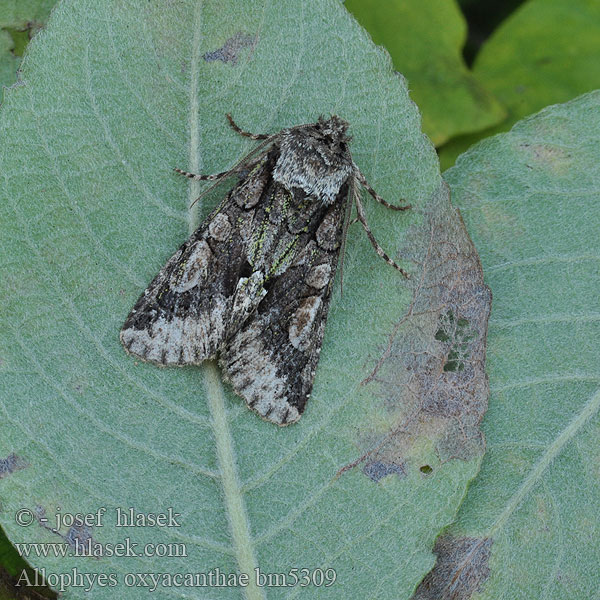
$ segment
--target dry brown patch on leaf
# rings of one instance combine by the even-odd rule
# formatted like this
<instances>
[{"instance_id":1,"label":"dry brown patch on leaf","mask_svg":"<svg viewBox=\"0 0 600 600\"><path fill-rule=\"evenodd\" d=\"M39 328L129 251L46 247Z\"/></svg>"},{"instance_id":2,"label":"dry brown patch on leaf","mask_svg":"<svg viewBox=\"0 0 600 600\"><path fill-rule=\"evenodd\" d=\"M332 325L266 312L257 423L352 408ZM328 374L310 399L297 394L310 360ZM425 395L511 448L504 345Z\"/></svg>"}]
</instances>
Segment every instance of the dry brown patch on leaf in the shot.
<instances>
[{"instance_id":1,"label":"dry brown patch on leaf","mask_svg":"<svg viewBox=\"0 0 600 600\"><path fill-rule=\"evenodd\" d=\"M490 573L488 566L492 542L491 538L477 538L445 536L441 536L437 539L434 549L437 559L435 566L423 580L413 595L412 600L467 600L475 593L481 590Z\"/></svg>"},{"instance_id":2,"label":"dry brown patch on leaf","mask_svg":"<svg viewBox=\"0 0 600 600\"><path fill-rule=\"evenodd\" d=\"M393 464L405 464L416 441L424 436L433 442L441 462L453 459L467 460L484 453L484 438L479 426L486 409L489 390L487 378L484 370L487 326L491 303L491 292L483 281L483 274L478 255L467 233L459 211L451 205L447 186L442 184L426 209L424 223L410 231L402 258L411 261L420 268L413 270L413 298L407 313L399 319L389 337L387 346L364 384L371 389L388 415L386 420L391 426L386 430L361 431L360 444L366 453L342 471L363 462Z\"/></svg>"},{"instance_id":3,"label":"dry brown patch on leaf","mask_svg":"<svg viewBox=\"0 0 600 600\"><path fill-rule=\"evenodd\" d=\"M101 558L102 554L102 549L99 543L92 537L93 527L86 525L81 519L76 518L73 523L68 529L66 533L62 533L56 529L50 524L50 520L46 516L46 511L44 507L37 505L35 511L36 520L41 527L56 535L66 543L76 552L78 556L92 556L97 559Z\"/></svg>"}]
</instances>

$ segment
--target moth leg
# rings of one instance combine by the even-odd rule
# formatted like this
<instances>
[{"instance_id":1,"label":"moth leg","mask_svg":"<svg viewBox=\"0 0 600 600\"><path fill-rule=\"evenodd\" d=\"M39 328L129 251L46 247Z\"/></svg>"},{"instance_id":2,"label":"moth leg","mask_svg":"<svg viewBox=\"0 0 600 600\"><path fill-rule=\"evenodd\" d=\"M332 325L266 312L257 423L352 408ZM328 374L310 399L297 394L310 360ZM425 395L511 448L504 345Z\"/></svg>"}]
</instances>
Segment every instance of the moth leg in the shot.
<instances>
[{"instance_id":1,"label":"moth leg","mask_svg":"<svg viewBox=\"0 0 600 600\"><path fill-rule=\"evenodd\" d=\"M358 193L354 187L354 197L357 209L357 216L364 229L371 244L378 255L382 258L390 265L400 272L405 278L410 279L410 275L403 269L392 259L388 256L378 243L370 229L366 219L363 206Z\"/></svg>"},{"instance_id":2,"label":"moth leg","mask_svg":"<svg viewBox=\"0 0 600 600\"><path fill-rule=\"evenodd\" d=\"M263 140L267 139L272 136L268 134L254 134L241 129L234 121L231 115L227 112L226 116L229 122L231 127L239 134L243 136L248 137L255 140Z\"/></svg>"},{"instance_id":3,"label":"moth leg","mask_svg":"<svg viewBox=\"0 0 600 600\"><path fill-rule=\"evenodd\" d=\"M172 169L177 173L195 181L214 181L228 175L230 171L227 171L215 174L206 175L196 174L185 171L178 168Z\"/></svg>"},{"instance_id":4,"label":"moth leg","mask_svg":"<svg viewBox=\"0 0 600 600\"><path fill-rule=\"evenodd\" d=\"M348 229L352 223L351 219L352 207L352 198L355 194L355 178L351 178L350 189L349 196L346 197L346 203L343 227L342 230L342 238L340 252L340 292L343 296L343 284L344 266L345 246L346 248L347 233Z\"/></svg>"},{"instance_id":5,"label":"moth leg","mask_svg":"<svg viewBox=\"0 0 600 600\"><path fill-rule=\"evenodd\" d=\"M412 205L397 205L389 203L380 196L377 193L368 183L366 179L359 169L355 165L356 176L361 185L365 187L369 194L378 202L389 209L401 211L407 210L412 208Z\"/></svg>"}]
</instances>

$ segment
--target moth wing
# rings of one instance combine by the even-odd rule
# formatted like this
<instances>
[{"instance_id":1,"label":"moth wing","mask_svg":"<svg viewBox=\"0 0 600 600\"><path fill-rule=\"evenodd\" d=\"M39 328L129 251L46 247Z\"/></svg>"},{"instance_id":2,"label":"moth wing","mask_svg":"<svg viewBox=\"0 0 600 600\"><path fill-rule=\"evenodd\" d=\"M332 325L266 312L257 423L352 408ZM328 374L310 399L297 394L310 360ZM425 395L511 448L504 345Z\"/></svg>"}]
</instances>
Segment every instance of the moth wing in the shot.
<instances>
[{"instance_id":1,"label":"moth wing","mask_svg":"<svg viewBox=\"0 0 600 600\"><path fill-rule=\"evenodd\" d=\"M127 318L120 334L121 341L128 352L144 360L163 365L199 364L205 360L214 357L232 330L236 329L256 307L266 292L259 277L253 277L247 263L247 250L254 212L253 206L257 205L267 183L271 168L269 155L265 155L244 179L231 190L223 203L204 222L168 261L141 296Z\"/></svg>"},{"instance_id":2,"label":"moth wing","mask_svg":"<svg viewBox=\"0 0 600 600\"><path fill-rule=\"evenodd\" d=\"M316 231L309 235L312 239L299 242L298 247L302 249L288 268L271 282L267 295L263 298L253 316L228 341L220 353L219 362L225 377L251 408L267 420L280 425L287 425L299 419L311 393L322 344L342 236L345 203L338 201L329 209Z\"/></svg>"}]
</instances>

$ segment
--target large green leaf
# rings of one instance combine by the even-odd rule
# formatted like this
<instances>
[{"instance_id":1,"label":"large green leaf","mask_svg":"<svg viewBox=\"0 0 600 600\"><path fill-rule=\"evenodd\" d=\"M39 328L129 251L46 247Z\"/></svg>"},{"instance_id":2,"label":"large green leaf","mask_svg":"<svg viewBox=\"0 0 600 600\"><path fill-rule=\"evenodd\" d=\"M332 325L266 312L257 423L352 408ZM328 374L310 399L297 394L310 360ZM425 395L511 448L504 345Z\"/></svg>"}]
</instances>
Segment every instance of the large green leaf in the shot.
<instances>
[{"instance_id":1,"label":"large green leaf","mask_svg":"<svg viewBox=\"0 0 600 600\"><path fill-rule=\"evenodd\" d=\"M23 65L22 85L9 90L0 114L3 251L0 457L15 456L0 482L2 524L12 542L73 542L74 536L112 545L128 537L137 544L185 543L186 557L28 557L33 566L55 573L116 573L119 589L93 586L93 597L139 598L139 587L125 587L126 573L206 573L210 570L277 573L296 568L334 568L338 579L333 587L262 588L251 582L246 597L406 598L434 562L431 550L436 533L452 520L467 483L477 470L483 446L478 426L486 406L487 388L483 372L484 340L489 299L475 253L442 184L434 150L421 132L418 112L384 50L378 49L337 0L269 2L171 2L70 0L58 4L46 28L32 41ZM336 287L313 395L301 422L284 429L262 421L223 385L213 363L187 369L160 369L127 356L118 341L119 328L134 302L164 262L218 201L223 189L188 209L201 188L173 175L172 166L213 173L232 165L255 144L227 127L227 111L246 129L272 132L334 111L352 123L354 159L376 189L388 200L410 199L414 209L397 214L368 201L368 219L379 240L414 276L408 282L376 256L363 232L354 225L348 234L343 297ZM173 506L182 527L116 529L116 507L154 514ZM42 520L57 513L91 513L108 508L102 528L63 527L54 534ZM240 598L240 588L177 588L162 581L159 596ZM18 527L14 514L24 507L36 517L30 527ZM64 596L82 597L82 588L71 585Z\"/></svg>"},{"instance_id":2,"label":"large green leaf","mask_svg":"<svg viewBox=\"0 0 600 600\"><path fill-rule=\"evenodd\" d=\"M599 588L600 534L600 368L598 347L600 316L599 286L600 258L600 92L594 92L565 104L550 107L518 124L509 132L484 141L462 156L455 167L445 174L479 251L487 281L493 290L494 302L488 336L488 368L491 392L489 411L484 422L488 446L481 472L470 489L457 521L437 544L439 562L418 598L466 598L479 588L476 598L495 600L520 598L585 599L597 597Z\"/></svg>"},{"instance_id":3,"label":"large green leaf","mask_svg":"<svg viewBox=\"0 0 600 600\"><path fill-rule=\"evenodd\" d=\"M473 73L502 103L508 111L508 117L497 126L487 131L458 137L440 150L440 159L443 169L451 166L459 155L481 138L509 129L516 121L550 104L567 101L580 94L600 87L600 4L595 0L529 0L508 19L483 46L474 64Z\"/></svg>"},{"instance_id":4,"label":"large green leaf","mask_svg":"<svg viewBox=\"0 0 600 600\"><path fill-rule=\"evenodd\" d=\"M392 56L395 68L407 78L412 97L423 114L423 129L437 147L456 135L485 129L503 120L506 111L494 97L467 68L461 53L466 37L466 23L455 0L396 0L385 2L377 0L346 0L345 5L369 32L376 43L383 44Z\"/></svg>"}]
</instances>

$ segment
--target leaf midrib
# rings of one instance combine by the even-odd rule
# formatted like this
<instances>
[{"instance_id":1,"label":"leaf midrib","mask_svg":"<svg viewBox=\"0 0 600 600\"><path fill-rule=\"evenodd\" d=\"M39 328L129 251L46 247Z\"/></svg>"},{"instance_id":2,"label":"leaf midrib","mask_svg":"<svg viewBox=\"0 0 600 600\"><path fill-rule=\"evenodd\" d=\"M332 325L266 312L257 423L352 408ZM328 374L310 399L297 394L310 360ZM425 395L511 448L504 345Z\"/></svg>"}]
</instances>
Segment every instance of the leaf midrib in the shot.
<instances>
[{"instance_id":1,"label":"leaf midrib","mask_svg":"<svg viewBox=\"0 0 600 600\"><path fill-rule=\"evenodd\" d=\"M507 502L503 511L494 521L488 531L488 537L494 538L521 504L536 483L541 479L542 475L560 453L567 443L572 440L589 419L600 411L600 391L597 391L585 405L582 409L560 433L553 441L525 477L519 487Z\"/></svg>"},{"instance_id":2,"label":"leaf midrib","mask_svg":"<svg viewBox=\"0 0 600 600\"><path fill-rule=\"evenodd\" d=\"M248 586L244 588L247 600L264 600L266 597L262 588L258 587L252 575L258 565L251 537L249 522L242 491L242 486L237 473L234 443L228 421L223 385L216 364L212 361L206 361L203 365L203 378L206 391L216 449L216 454L224 498L225 510L228 517L235 555L241 573L247 573L249 577ZM194 15L194 32L192 44L191 71L189 98L189 165L192 172L199 173L201 165L200 146L199 111L200 47L201 43L202 3L197 3ZM199 202L194 202L200 193L200 182L191 181L188 190L189 232L190 236L199 225L200 209Z\"/></svg>"}]
</instances>

